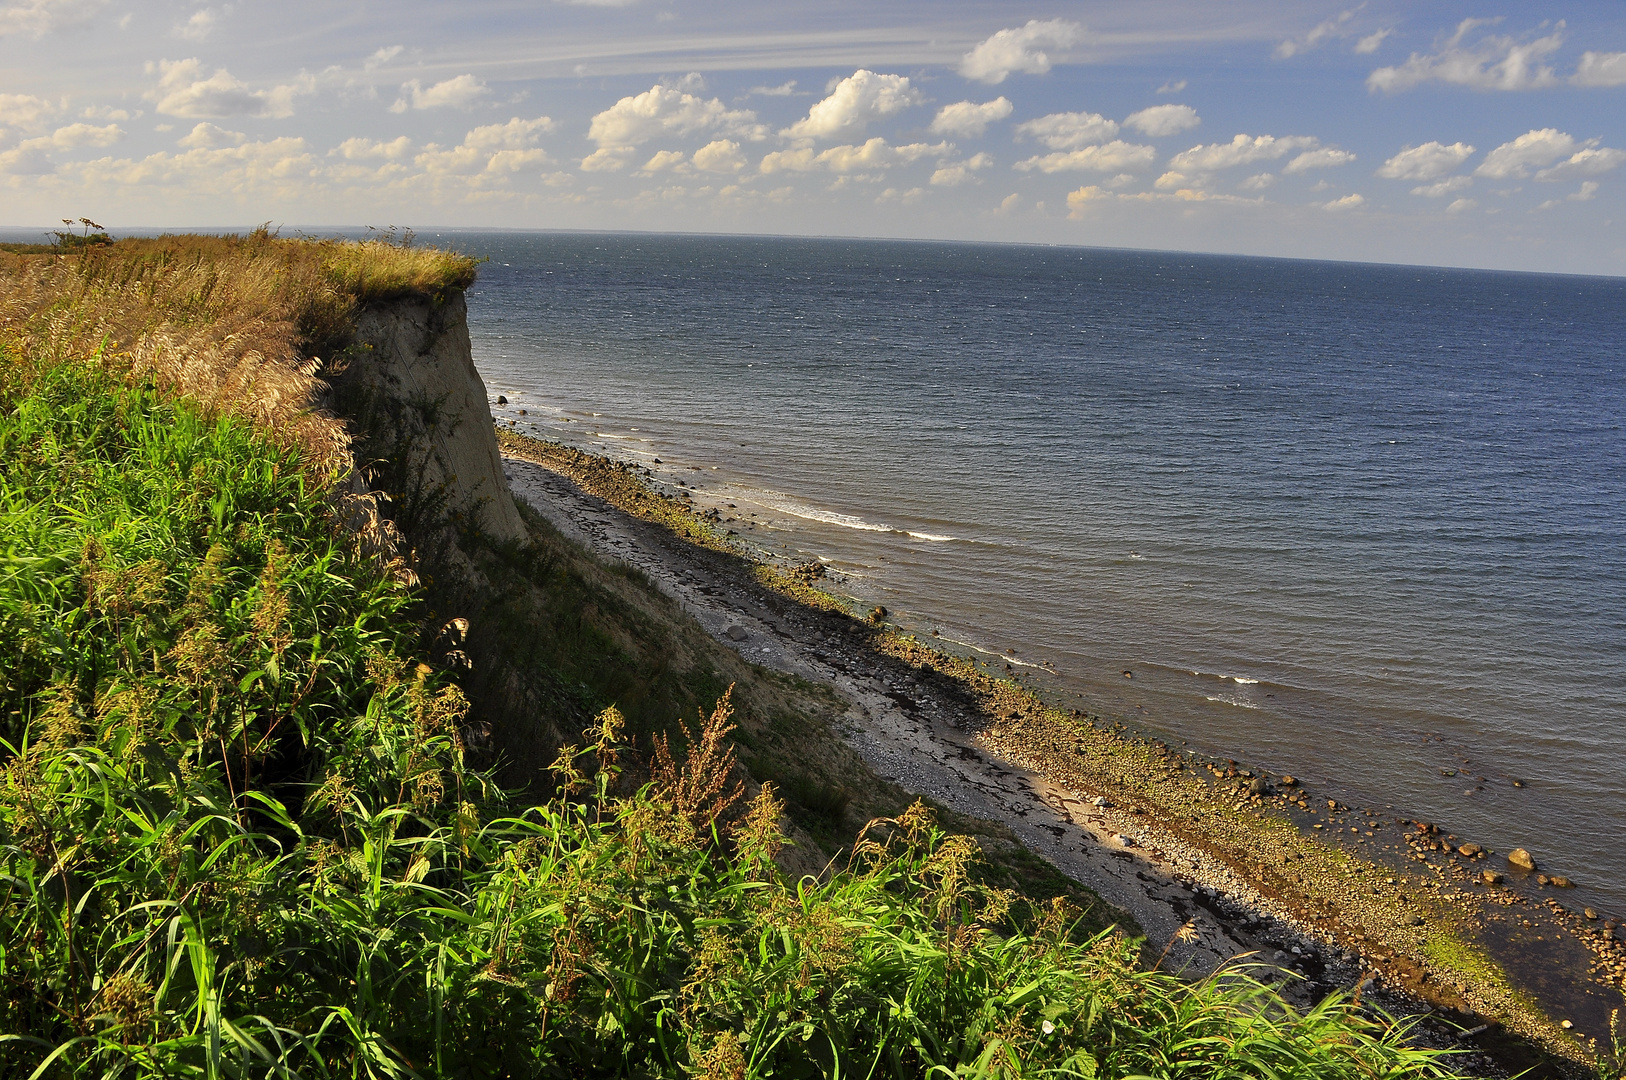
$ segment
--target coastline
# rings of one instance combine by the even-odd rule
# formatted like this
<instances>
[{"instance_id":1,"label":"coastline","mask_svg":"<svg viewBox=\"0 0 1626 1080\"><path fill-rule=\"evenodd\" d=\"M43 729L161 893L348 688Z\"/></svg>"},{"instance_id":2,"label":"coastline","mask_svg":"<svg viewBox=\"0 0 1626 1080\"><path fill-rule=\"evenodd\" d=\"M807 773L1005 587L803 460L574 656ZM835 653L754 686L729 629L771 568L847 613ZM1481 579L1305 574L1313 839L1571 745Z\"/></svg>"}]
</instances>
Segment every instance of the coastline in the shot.
<instances>
[{"instance_id":1,"label":"coastline","mask_svg":"<svg viewBox=\"0 0 1626 1080\"><path fill-rule=\"evenodd\" d=\"M1608 1046L1606 996L1586 969L1589 959L1609 963L1617 986L1626 958L1617 934L1606 942L1550 896L1473 882L1491 862L1433 850L1448 837L1386 812L1313 800L1301 787L1186 753L1102 718L1048 707L1028 688L928 646L893 628L872 629L849 617L851 605L765 562L722 529L723 514L683 491L665 495L633 469L572 448L501 433L510 485L565 533L602 557L634 565L680 602L708 632L755 664L831 686L852 703L845 736L878 774L969 814L1006 822L1032 850L1138 919L1154 951L1169 940L1169 964L1196 976L1241 957L1288 971L1306 1002L1334 990L1386 995L1393 1011L1438 1010L1475 1029L1492 1015L1516 1033L1575 1063L1588 1059L1586 1037ZM1598 1007L1589 1014L1518 978L1517 948L1477 931L1513 924L1554 945L1539 965L1572 970L1577 989L1595 982ZM854 633L805 632L772 612L767 596L792 600L854 628ZM1464 1042L1500 1053L1498 1024ZM1175 933L1190 923L1198 940L1179 942ZM1382 844L1405 828L1414 840ZM1345 843L1325 839L1336 827Z\"/></svg>"}]
</instances>

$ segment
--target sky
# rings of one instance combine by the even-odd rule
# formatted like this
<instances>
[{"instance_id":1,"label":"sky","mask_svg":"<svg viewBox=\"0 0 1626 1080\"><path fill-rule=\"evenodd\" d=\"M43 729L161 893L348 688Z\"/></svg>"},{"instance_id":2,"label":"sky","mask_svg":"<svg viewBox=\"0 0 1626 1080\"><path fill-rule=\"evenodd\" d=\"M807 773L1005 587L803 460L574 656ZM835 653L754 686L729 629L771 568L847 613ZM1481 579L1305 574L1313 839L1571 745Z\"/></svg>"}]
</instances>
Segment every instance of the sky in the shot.
<instances>
[{"instance_id":1,"label":"sky","mask_svg":"<svg viewBox=\"0 0 1626 1080\"><path fill-rule=\"evenodd\" d=\"M392 0L388 3L297 0L0 0L0 226L40 228L83 215L111 228L275 226L287 232L361 226L529 228L898 237L1100 246L1626 275L1626 3L1288 2L1284 0L1077 2L834 0L795 5L716 0Z\"/></svg>"}]
</instances>

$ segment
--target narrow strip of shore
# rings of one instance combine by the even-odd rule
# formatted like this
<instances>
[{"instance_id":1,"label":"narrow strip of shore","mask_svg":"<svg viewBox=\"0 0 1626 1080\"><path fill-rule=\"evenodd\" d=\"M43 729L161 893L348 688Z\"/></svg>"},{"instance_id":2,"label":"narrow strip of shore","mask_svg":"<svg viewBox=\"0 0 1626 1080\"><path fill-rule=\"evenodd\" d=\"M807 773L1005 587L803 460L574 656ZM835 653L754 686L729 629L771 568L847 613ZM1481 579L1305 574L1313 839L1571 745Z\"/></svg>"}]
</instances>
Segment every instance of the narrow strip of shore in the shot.
<instances>
[{"instance_id":1,"label":"narrow strip of shore","mask_svg":"<svg viewBox=\"0 0 1626 1080\"><path fill-rule=\"evenodd\" d=\"M569 538L603 558L638 568L719 640L753 663L833 687L850 704L843 735L880 776L970 815L1000 821L1066 874L1135 917L1155 949L1169 942L1165 964L1197 977L1238 961L1279 968L1292 998L1307 1005L1334 991L1357 992L1394 1013L1429 1011L1452 1020L1427 1037L1485 1049L1489 1057L1461 1062L1483 1076L1516 1061L1504 1028L1577 1065L1592 1058L1591 1039L1608 1046L1608 1009L1626 970L1625 928L1599 926L1555 900L1515 888L1477 853L1436 827L1312 797L1289 778L1257 776L1235 763L1203 760L1084 713L1050 708L1023 688L907 636L833 613L841 604L822 593L793 599L752 573L744 549L719 526L719 511L661 493L632 467L554 444L504 433L505 468L511 488ZM1548 993L1515 983L1485 945L1487 928L1515 925L1552 948L1541 960L1572 992Z\"/></svg>"}]
</instances>

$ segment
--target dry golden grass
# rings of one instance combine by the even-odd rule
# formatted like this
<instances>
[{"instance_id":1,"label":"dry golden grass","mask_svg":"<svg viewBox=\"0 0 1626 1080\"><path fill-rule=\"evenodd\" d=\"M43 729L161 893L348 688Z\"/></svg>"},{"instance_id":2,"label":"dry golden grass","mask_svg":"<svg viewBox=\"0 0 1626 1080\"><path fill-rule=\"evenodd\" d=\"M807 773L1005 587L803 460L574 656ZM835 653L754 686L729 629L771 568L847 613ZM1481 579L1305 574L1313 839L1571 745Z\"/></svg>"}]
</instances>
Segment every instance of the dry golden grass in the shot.
<instances>
[{"instance_id":1,"label":"dry golden grass","mask_svg":"<svg viewBox=\"0 0 1626 1080\"><path fill-rule=\"evenodd\" d=\"M343 425L317 410L324 387L317 376L348 342L356 306L416 293L439 296L473 282L473 260L431 248L401 248L379 241L360 243L280 239L261 230L246 236L183 235L136 239L62 255L0 257L0 331L15 338L35 362L92 357L137 379L152 379L167 392L196 401L210 411L247 417L281 445L297 445L317 472L331 481L345 475L352 465Z\"/></svg>"},{"instance_id":2,"label":"dry golden grass","mask_svg":"<svg viewBox=\"0 0 1626 1080\"><path fill-rule=\"evenodd\" d=\"M349 344L358 305L414 294L442 297L473 282L475 261L431 248L403 248L380 241L360 243L281 239L262 229L245 236L174 235L43 255L0 253L0 331L32 366L90 360L133 381L151 380L167 394L193 400L209 414L245 417L278 445L298 449L315 480L332 486L335 510L362 542L387 559L399 548L355 471L345 424L320 408L326 388L320 377Z\"/></svg>"}]
</instances>

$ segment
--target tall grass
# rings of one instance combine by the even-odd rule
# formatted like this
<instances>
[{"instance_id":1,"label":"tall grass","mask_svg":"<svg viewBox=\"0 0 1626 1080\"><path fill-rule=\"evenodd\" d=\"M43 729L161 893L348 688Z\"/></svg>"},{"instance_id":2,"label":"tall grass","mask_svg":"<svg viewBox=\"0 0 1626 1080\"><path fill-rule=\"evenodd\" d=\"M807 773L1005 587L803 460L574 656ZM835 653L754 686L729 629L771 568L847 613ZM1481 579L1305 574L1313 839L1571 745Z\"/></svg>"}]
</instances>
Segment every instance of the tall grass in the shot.
<instances>
[{"instance_id":1,"label":"tall grass","mask_svg":"<svg viewBox=\"0 0 1626 1080\"><path fill-rule=\"evenodd\" d=\"M90 364L28 362L14 348L0 355L0 1073L9 1076L1073 1076L1399 1077L1437 1075L1437 1057L1401 1047L1402 1032L1333 1000L1302 1016L1242 972L1195 985L1137 966L1136 944L1108 935L1078 941L1063 907L1027 910L1008 894L974 884L971 842L941 834L923 808L867 827L850 864L824 879L786 880L777 868L780 809L768 787L738 806L725 700L693 737L658 746L652 785L623 790L621 718L611 709L556 764L560 795L541 805L513 809L462 757L463 698L453 680L419 662L407 588L354 550L297 447L277 446L244 421L216 414Z\"/></svg>"}]
</instances>

